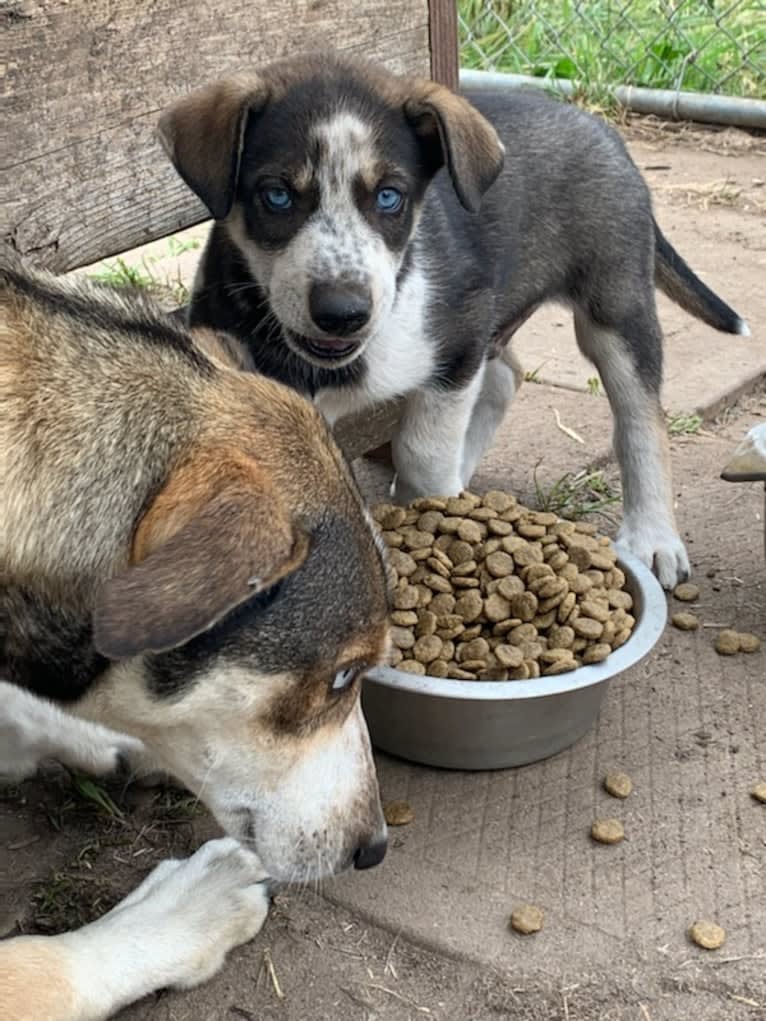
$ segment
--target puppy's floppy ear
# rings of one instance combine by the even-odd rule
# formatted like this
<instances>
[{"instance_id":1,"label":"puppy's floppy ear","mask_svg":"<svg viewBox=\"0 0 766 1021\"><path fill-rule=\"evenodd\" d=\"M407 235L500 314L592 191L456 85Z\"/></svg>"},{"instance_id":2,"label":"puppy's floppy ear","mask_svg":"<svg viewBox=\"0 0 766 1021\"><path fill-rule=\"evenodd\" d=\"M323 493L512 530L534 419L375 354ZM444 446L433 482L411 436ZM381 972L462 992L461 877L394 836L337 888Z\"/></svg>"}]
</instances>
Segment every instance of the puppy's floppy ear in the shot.
<instances>
[{"instance_id":1,"label":"puppy's floppy ear","mask_svg":"<svg viewBox=\"0 0 766 1021\"><path fill-rule=\"evenodd\" d=\"M219 81L196 90L175 103L159 117L158 132L161 143L180 176L205 204L215 219L223 219L231 209L236 189L244 132L249 114L262 110L268 100L269 92L266 82L257 76L242 76Z\"/></svg>"},{"instance_id":2,"label":"puppy's floppy ear","mask_svg":"<svg viewBox=\"0 0 766 1021\"><path fill-rule=\"evenodd\" d=\"M477 212L484 194L498 176L503 165L504 149L493 126L466 100L445 87L432 82L421 82L417 86L403 108L421 142L435 152L436 167L446 164L453 186L462 205L470 212Z\"/></svg>"},{"instance_id":3,"label":"puppy's floppy ear","mask_svg":"<svg viewBox=\"0 0 766 1021\"><path fill-rule=\"evenodd\" d=\"M218 453L218 460L211 456L177 471L143 517L135 534L132 553L133 565L108 580L97 595L93 621L94 644L98 652L110 659L122 659L145 652L163 652L178 646L217 624L230 610L294 572L305 560L310 546L307 536L293 525L288 509L274 489L268 477L249 460L228 461Z\"/></svg>"}]
</instances>

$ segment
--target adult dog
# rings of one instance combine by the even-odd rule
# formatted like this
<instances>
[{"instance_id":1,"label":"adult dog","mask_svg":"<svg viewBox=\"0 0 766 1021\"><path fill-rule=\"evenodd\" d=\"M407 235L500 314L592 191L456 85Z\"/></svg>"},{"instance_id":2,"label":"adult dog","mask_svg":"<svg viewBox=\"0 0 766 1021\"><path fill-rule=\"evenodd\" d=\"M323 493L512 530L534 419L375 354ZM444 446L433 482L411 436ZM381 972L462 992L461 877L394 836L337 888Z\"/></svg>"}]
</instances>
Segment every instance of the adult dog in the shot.
<instances>
[{"instance_id":1,"label":"adult dog","mask_svg":"<svg viewBox=\"0 0 766 1021\"><path fill-rule=\"evenodd\" d=\"M599 368L615 417L615 447L622 471L625 510L619 541L653 567L666 588L688 575L689 563L673 515L667 441L659 396L662 374L662 338L655 307L655 284L687 310L723 332L747 333L746 324L696 277L661 233L653 217L648 189L617 133L596 117L535 92L455 94L438 85L340 59L302 56L202 88L177 102L160 118L160 138L179 173L207 206L216 221L198 272L189 314L190 323L226 328L246 342L258 369L313 396L328 420L402 394L407 400L393 446L396 498L455 493L466 487L516 388L507 340L541 303L554 299L572 306L580 349Z\"/></svg>"},{"instance_id":2,"label":"adult dog","mask_svg":"<svg viewBox=\"0 0 766 1021\"><path fill-rule=\"evenodd\" d=\"M386 850L386 832L359 694L362 674L384 657L388 642L386 583L382 553L357 488L319 413L294 391L254 373L240 371L230 342L171 323L147 301L86 284L0 267L0 703L0 772L24 776L45 756L104 772L125 755L176 776L208 805L231 838L210 843L186 862L165 862L121 905L86 929L50 938L18 937L0 944L0 1017L11 1019L96 1019L160 985L192 985L214 973L229 948L254 934L265 917L268 900L265 879L304 880L379 863Z\"/></svg>"}]
</instances>

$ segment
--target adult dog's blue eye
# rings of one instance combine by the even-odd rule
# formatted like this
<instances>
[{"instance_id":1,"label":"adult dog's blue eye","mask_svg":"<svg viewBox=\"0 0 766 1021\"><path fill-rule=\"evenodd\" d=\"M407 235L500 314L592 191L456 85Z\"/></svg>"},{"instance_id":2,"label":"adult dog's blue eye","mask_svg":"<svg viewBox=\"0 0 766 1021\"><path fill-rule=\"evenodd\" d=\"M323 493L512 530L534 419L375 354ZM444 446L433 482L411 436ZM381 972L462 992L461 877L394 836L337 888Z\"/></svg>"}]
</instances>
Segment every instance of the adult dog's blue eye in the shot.
<instances>
[{"instance_id":1,"label":"adult dog's blue eye","mask_svg":"<svg viewBox=\"0 0 766 1021\"><path fill-rule=\"evenodd\" d=\"M289 209L292 204L292 197L290 193L286 188L278 187L270 187L262 190L262 197L267 207L275 211L283 211Z\"/></svg>"},{"instance_id":2,"label":"adult dog's blue eye","mask_svg":"<svg viewBox=\"0 0 766 1021\"><path fill-rule=\"evenodd\" d=\"M391 187L384 187L379 189L376 195L376 204L378 211L386 213L395 213L401 208L404 198L402 194L398 189Z\"/></svg>"}]
</instances>

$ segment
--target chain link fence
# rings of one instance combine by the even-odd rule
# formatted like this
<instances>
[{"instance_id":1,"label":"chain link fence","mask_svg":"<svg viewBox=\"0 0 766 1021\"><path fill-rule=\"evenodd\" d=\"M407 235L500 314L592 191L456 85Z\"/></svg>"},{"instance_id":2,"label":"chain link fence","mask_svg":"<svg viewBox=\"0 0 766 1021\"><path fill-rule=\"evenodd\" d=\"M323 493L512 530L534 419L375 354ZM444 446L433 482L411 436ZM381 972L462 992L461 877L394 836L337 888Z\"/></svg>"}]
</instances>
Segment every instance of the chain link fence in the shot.
<instances>
[{"instance_id":1,"label":"chain link fence","mask_svg":"<svg viewBox=\"0 0 766 1021\"><path fill-rule=\"evenodd\" d=\"M461 67L570 81L577 89L590 90L626 85L766 100L766 4L760 0L458 0Z\"/></svg>"}]
</instances>

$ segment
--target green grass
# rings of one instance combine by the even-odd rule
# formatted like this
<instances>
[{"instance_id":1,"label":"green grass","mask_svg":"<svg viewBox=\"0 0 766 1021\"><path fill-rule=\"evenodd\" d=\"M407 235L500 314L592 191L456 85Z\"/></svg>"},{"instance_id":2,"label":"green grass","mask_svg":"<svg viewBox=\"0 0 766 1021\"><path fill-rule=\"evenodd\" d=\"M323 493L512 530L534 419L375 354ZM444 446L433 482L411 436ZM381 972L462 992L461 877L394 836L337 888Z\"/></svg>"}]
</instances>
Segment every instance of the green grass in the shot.
<instances>
[{"instance_id":1,"label":"green grass","mask_svg":"<svg viewBox=\"0 0 766 1021\"><path fill-rule=\"evenodd\" d=\"M128 264L122 257L118 257L113 262L105 263L101 269L91 274L92 279L112 287L150 290L157 286L157 282L145 260L142 266Z\"/></svg>"},{"instance_id":2,"label":"green grass","mask_svg":"<svg viewBox=\"0 0 766 1021\"><path fill-rule=\"evenodd\" d=\"M607 85L628 84L646 87L717 93L766 99L766 18L761 0L624 0L459 0L461 66L572 80L587 94L599 93Z\"/></svg>"},{"instance_id":3,"label":"green grass","mask_svg":"<svg viewBox=\"0 0 766 1021\"><path fill-rule=\"evenodd\" d=\"M693 435L698 433L702 425L703 420L701 416L695 413L670 415L668 418L668 432L671 436L678 435Z\"/></svg>"},{"instance_id":4,"label":"green grass","mask_svg":"<svg viewBox=\"0 0 766 1021\"><path fill-rule=\"evenodd\" d=\"M165 270L164 274L158 274L157 265L162 255L143 255L138 261L135 256L130 260L120 256L110 261L104 261L97 270L89 274L92 279L112 287L145 290L152 293L161 300L165 299L180 305L186 304L189 297L189 291L182 279L180 269L177 265L172 271ZM171 235L167 240L167 255L172 258L177 258L185 252L200 248L202 242L197 238L182 239Z\"/></svg>"},{"instance_id":5,"label":"green grass","mask_svg":"<svg viewBox=\"0 0 766 1021\"><path fill-rule=\"evenodd\" d=\"M546 489L538 482L536 470L534 476L537 506L540 510L553 512L564 518L576 520L587 514L599 514L610 519L607 509L620 502L620 495L605 478L601 470L585 470L575 473L567 473Z\"/></svg>"}]
</instances>

